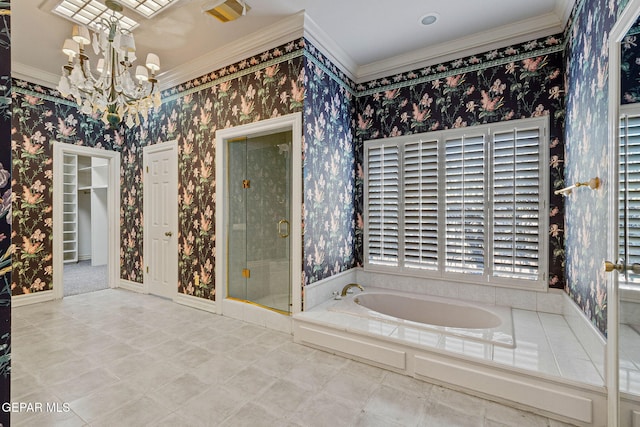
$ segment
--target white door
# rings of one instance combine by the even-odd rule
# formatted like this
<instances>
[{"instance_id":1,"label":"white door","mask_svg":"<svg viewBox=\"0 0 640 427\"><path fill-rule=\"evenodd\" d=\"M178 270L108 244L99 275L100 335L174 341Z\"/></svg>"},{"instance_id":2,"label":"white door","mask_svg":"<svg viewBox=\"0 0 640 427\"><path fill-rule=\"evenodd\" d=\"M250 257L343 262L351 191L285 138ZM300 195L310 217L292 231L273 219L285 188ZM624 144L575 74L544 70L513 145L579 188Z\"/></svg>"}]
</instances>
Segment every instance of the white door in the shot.
<instances>
[{"instance_id":1,"label":"white door","mask_svg":"<svg viewBox=\"0 0 640 427\"><path fill-rule=\"evenodd\" d=\"M178 267L177 220L178 216L177 153L177 145L174 141L143 148L144 164L144 242L145 288L149 293L172 299L177 294L178 284Z\"/></svg>"}]
</instances>

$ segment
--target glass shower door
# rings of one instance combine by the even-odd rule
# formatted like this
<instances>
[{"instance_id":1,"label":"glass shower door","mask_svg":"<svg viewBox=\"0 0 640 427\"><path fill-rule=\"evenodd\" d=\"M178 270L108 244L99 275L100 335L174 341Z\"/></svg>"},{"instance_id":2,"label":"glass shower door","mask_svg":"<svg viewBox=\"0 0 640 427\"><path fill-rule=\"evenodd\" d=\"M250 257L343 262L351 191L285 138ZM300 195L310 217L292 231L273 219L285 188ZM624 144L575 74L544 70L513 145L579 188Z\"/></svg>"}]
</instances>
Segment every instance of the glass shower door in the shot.
<instances>
[{"instance_id":1,"label":"glass shower door","mask_svg":"<svg viewBox=\"0 0 640 427\"><path fill-rule=\"evenodd\" d=\"M229 200L229 274L228 293L230 297L253 303L281 312L290 313L291 297L290 268L290 153L291 131L253 137L230 141L229 146Z\"/></svg>"}]
</instances>

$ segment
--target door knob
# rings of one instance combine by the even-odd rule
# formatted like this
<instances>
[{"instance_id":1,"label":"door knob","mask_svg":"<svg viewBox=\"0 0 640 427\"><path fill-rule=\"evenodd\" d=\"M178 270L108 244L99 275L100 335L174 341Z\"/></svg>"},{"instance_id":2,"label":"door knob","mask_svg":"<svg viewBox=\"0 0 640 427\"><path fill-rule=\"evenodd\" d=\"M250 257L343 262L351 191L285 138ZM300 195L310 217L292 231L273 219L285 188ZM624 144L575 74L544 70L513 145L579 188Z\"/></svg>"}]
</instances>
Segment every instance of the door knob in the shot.
<instances>
[{"instance_id":1,"label":"door knob","mask_svg":"<svg viewBox=\"0 0 640 427\"><path fill-rule=\"evenodd\" d=\"M605 271L608 272L615 270L621 273L625 271L628 271L634 274L640 274L640 263L634 263L630 265L626 265L626 266L622 263L616 264L610 263L612 262L605 261Z\"/></svg>"},{"instance_id":2,"label":"door knob","mask_svg":"<svg viewBox=\"0 0 640 427\"><path fill-rule=\"evenodd\" d=\"M164 236L170 237L172 236L172 232L170 231L163 233L166 235Z\"/></svg>"},{"instance_id":3,"label":"door knob","mask_svg":"<svg viewBox=\"0 0 640 427\"><path fill-rule=\"evenodd\" d=\"M611 272L615 270L619 272L623 272L625 268L624 264L615 264L611 262L607 261L604 262L605 270L607 272Z\"/></svg>"}]
</instances>

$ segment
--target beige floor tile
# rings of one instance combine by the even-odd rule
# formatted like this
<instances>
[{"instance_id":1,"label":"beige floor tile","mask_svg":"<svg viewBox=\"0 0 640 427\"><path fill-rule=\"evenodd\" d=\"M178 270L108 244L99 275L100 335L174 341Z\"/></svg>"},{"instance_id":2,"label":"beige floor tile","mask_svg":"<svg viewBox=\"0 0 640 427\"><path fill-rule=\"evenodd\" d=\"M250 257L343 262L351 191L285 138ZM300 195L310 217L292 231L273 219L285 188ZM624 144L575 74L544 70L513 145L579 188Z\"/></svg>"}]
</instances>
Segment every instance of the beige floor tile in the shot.
<instances>
[{"instance_id":1,"label":"beige floor tile","mask_svg":"<svg viewBox=\"0 0 640 427\"><path fill-rule=\"evenodd\" d=\"M13 425L20 426L204 426L282 426L286 427L345 426L442 426L563 425L549 419L481 399L294 343L291 336L233 319L179 305L163 299L121 290L106 290L13 309L13 364L12 387L13 397L23 401L67 403L72 411L65 413L32 413L12 414ZM520 322L529 321L523 311L516 316Z\"/></svg>"}]
</instances>

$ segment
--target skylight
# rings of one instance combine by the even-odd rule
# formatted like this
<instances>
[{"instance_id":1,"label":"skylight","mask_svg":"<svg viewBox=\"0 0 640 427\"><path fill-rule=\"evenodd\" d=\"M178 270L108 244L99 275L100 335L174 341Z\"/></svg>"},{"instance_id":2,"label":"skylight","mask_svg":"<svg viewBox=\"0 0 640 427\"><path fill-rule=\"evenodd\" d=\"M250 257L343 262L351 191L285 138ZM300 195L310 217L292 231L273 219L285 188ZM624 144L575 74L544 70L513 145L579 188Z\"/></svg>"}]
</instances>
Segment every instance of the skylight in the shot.
<instances>
[{"instance_id":1,"label":"skylight","mask_svg":"<svg viewBox=\"0 0 640 427\"><path fill-rule=\"evenodd\" d=\"M53 12L68 19L97 31L102 28L101 22L104 18L106 21L114 12L110 10L103 4L97 0L62 0L53 10ZM140 24L134 20L129 18L118 12L115 12L115 16L119 19L122 29L131 31ZM169 0L155 0L158 1L171 1Z\"/></svg>"},{"instance_id":2,"label":"skylight","mask_svg":"<svg viewBox=\"0 0 640 427\"><path fill-rule=\"evenodd\" d=\"M120 0L121 4L122 4L139 13L147 18L150 18L164 9L171 5L175 0Z\"/></svg>"},{"instance_id":3,"label":"skylight","mask_svg":"<svg viewBox=\"0 0 640 427\"><path fill-rule=\"evenodd\" d=\"M62 0L53 10L53 12L79 24L85 25L94 30L98 30L100 22L103 18L107 19L113 12L104 5L103 2L96 0ZM175 0L118 0L118 3L138 13L146 18L151 18L177 1ZM115 15L120 20L123 29L131 31L140 24L136 21L116 11Z\"/></svg>"}]
</instances>

